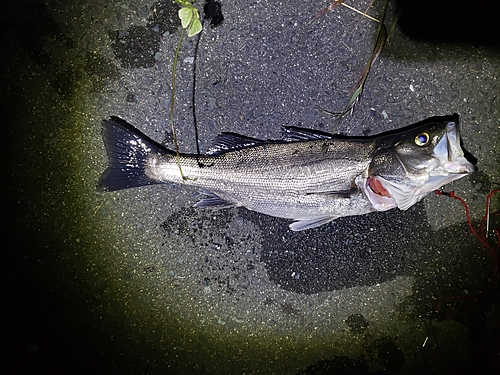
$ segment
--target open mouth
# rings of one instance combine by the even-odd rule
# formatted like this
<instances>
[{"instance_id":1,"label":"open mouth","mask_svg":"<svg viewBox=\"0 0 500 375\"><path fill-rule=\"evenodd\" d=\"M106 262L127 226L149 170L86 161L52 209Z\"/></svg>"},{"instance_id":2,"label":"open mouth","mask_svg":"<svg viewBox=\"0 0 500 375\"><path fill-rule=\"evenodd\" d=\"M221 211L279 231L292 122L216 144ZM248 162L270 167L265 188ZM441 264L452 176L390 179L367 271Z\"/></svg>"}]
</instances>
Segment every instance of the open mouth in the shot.
<instances>
[{"instance_id":1,"label":"open mouth","mask_svg":"<svg viewBox=\"0 0 500 375\"><path fill-rule=\"evenodd\" d=\"M442 137L436 146L433 151L434 155L441 161L441 168L437 168L436 170L431 172L431 175L465 174L473 172L476 170L475 166L468 161L464 156L464 153L460 144L460 137L459 130L454 122L449 122L446 127L446 136Z\"/></svg>"}]
</instances>

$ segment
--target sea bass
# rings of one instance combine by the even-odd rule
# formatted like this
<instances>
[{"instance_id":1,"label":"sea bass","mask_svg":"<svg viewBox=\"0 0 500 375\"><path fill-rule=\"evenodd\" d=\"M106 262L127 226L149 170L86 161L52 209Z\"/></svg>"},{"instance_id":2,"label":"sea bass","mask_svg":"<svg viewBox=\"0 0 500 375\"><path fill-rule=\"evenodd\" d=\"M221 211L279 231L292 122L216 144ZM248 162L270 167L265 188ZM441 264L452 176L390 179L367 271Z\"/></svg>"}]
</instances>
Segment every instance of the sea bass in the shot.
<instances>
[{"instance_id":1,"label":"sea bass","mask_svg":"<svg viewBox=\"0 0 500 375\"><path fill-rule=\"evenodd\" d=\"M148 185L174 182L199 187L205 197L194 207L213 208L242 207L272 216L294 220L289 229L298 231L319 226L341 217L388 210L396 207L405 211L430 192L475 170L474 166L464 156L460 143L458 115L435 117L398 130L367 137L345 137L297 127L284 127L282 141L260 140L232 133L223 133L216 138L213 145L205 155L180 154L178 158L175 152L154 141L120 118L114 117L102 122L102 134L109 159L109 165L98 183L98 191L111 191ZM183 179L178 166L187 178Z\"/></svg>"}]
</instances>

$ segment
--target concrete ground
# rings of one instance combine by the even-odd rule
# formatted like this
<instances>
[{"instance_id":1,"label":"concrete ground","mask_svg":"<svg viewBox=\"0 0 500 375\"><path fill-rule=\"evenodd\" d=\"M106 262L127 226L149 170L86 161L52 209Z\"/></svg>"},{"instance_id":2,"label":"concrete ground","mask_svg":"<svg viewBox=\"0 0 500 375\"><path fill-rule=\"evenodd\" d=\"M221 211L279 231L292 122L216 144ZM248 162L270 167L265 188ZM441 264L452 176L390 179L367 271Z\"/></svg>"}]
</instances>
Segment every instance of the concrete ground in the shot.
<instances>
[{"instance_id":1,"label":"concrete ground","mask_svg":"<svg viewBox=\"0 0 500 375\"><path fill-rule=\"evenodd\" d=\"M431 195L405 212L397 210L341 219L312 230L291 232L286 221L242 209L207 211L191 208L199 198L195 189L177 185L160 185L110 193L96 193L95 184L108 163L100 134L100 120L112 115L122 117L157 141L173 148L169 117L173 56L181 32L176 7L171 1L102 1L22 0L7 7L1 21L4 145L1 158L7 167L6 201L2 216L7 231L2 288L7 346L1 366L13 374L49 370L53 373L160 374L295 374L354 373L444 374L491 373L499 363L500 308L498 283L488 281L494 273L494 259L469 231L461 203L446 197ZM289 2L236 0L223 2L224 23L212 29L206 21L201 36L184 39L179 56L174 118L181 152L195 152L193 105L195 109L201 150L207 150L217 133L228 131L263 139L279 139L282 125L293 125L333 132L338 120L318 109L341 111L369 56L377 24L342 6L309 23L330 1ZM467 200L475 226L484 214L486 194L499 187L500 107L500 47L487 24L456 24L465 16L462 7L428 9L425 0L417 10L404 2L390 3L387 18L390 38L368 76L363 96L352 113L342 120L336 131L347 136L371 135L405 126L432 116L460 113L463 146L477 161L478 172L444 187ZM383 2L376 2L367 13L380 18ZM349 1L350 5L364 11L369 1ZM479 7L465 10L472 23ZM499 209L498 196L492 200L492 211ZM394 29L396 7L403 9ZM196 67L195 104L193 100L194 63Z\"/></svg>"}]
</instances>

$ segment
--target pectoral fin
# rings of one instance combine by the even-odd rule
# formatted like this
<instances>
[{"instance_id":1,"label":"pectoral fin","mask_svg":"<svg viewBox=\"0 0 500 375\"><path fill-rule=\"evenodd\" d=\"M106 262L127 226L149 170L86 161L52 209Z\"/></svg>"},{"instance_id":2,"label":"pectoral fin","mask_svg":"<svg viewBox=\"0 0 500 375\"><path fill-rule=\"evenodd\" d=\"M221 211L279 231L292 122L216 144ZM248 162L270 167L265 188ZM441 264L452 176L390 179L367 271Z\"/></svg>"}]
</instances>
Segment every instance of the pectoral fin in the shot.
<instances>
[{"instance_id":1,"label":"pectoral fin","mask_svg":"<svg viewBox=\"0 0 500 375\"><path fill-rule=\"evenodd\" d=\"M289 225L289 228L293 231L300 231L308 229L317 227L325 224L337 218L337 216L327 216L323 217L318 217L313 219L299 220L294 222Z\"/></svg>"},{"instance_id":2,"label":"pectoral fin","mask_svg":"<svg viewBox=\"0 0 500 375\"><path fill-rule=\"evenodd\" d=\"M234 203L227 201L222 198L211 192L206 190L202 190L201 193L207 197L202 199L193 206L196 208L219 209L231 208L236 206Z\"/></svg>"},{"instance_id":3,"label":"pectoral fin","mask_svg":"<svg viewBox=\"0 0 500 375\"><path fill-rule=\"evenodd\" d=\"M333 198L350 198L354 195L358 194L360 190L356 187L351 187L350 189L346 190L323 191L314 191L306 192L306 195L318 195L329 196Z\"/></svg>"}]
</instances>

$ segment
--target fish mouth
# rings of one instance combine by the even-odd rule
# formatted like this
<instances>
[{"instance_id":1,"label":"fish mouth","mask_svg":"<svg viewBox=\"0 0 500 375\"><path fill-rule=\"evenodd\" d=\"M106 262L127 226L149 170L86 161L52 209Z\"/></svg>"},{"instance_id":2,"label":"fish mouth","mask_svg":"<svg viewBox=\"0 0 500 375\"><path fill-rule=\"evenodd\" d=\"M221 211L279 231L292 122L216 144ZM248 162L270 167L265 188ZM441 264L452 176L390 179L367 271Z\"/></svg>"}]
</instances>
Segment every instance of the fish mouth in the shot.
<instances>
[{"instance_id":1,"label":"fish mouth","mask_svg":"<svg viewBox=\"0 0 500 375\"><path fill-rule=\"evenodd\" d=\"M446 126L444 134L437 142L433 150L434 165L429 164L427 173L413 176L405 167L403 163L401 162L406 175L394 180L377 175L365 177L359 176L357 180L358 186L361 186L365 194L372 204L375 210L382 211L397 207L402 210L406 210L420 200L431 191L435 190L476 170L475 166L464 157L464 153L460 143L460 136L458 127L455 122L450 121Z\"/></svg>"},{"instance_id":2,"label":"fish mouth","mask_svg":"<svg viewBox=\"0 0 500 375\"><path fill-rule=\"evenodd\" d=\"M440 161L440 166L430 172L430 176L437 176L459 174L467 174L475 171L476 167L465 158L463 150L460 143L460 135L458 125L454 122L450 121L446 126L445 132L445 136L442 137L434 148L433 151L434 156ZM450 181L463 177L462 175Z\"/></svg>"}]
</instances>

